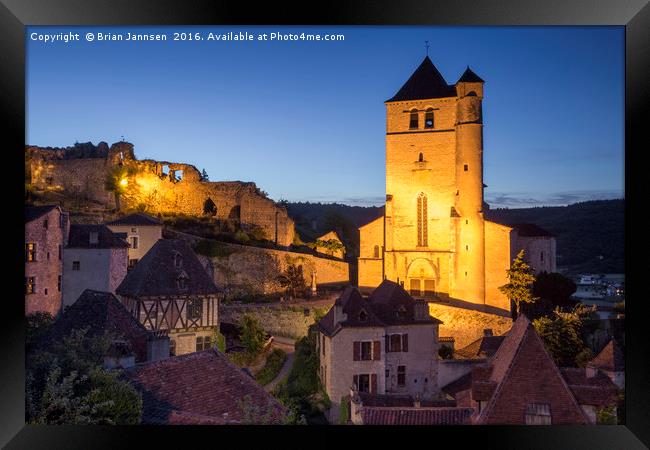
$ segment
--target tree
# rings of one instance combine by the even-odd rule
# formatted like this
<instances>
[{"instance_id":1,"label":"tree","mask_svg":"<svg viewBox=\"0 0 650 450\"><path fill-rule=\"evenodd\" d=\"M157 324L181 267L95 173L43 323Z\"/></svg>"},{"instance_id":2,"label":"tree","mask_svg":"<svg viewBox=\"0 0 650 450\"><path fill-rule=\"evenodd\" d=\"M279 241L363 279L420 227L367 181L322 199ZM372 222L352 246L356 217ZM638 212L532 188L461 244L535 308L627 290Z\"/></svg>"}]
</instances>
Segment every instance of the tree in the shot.
<instances>
[{"instance_id":1,"label":"tree","mask_svg":"<svg viewBox=\"0 0 650 450\"><path fill-rule=\"evenodd\" d=\"M552 317L554 308L568 309L574 307L578 302L570 297L576 290L576 285L572 280L559 273L548 273L544 271L538 274L533 285L533 294L539 299L534 303L521 304L521 312L525 314L531 320L544 316Z\"/></svg>"},{"instance_id":2,"label":"tree","mask_svg":"<svg viewBox=\"0 0 650 450\"><path fill-rule=\"evenodd\" d=\"M450 346L442 345L439 349L439 355L441 359L452 359L453 357L453 351Z\"/></svg>"},{"instance_id":3,"label":"tree","mask_svg":"<svg viewBox=\"0 0 650 450\"><path fill-rule=\"evenodd\" d=\"M574 367L583 363L587 356L584 352L586 346L582 337L583 320L584 312L582 308L576 308L572 311L568 312L564 312L557 308L553 311L553 317L542 317L534 320L533 325L539 335L542 339L546 348L553 358L558 366L570 366Z\"/></svg>"},{"instance_id":4,"label":"tree","mask_svg":"<svg viewBox=\"0 0 650 450\"><path fill-rule=\"evenodd\" d=\"M49 329L54 319L48 312L37 312L26 316L25 341L28 349L44 335Z\"/></svg>"},{"instance_id":5,"label":"tree","mask_svg":"<svg viewBox=\"0 0 650 450\"><path fill-rule=\"evenodd\" d=\"M245 314L240 321L240 325L242 329L241 336L241 340L242 344L246 349L250 355L256 356L262 351L266 338L266 333L259 322L257 318L249 314Z\"/></svg>"},{"instance_id":6,"label":"tree","mask_svg":"<svg viewBox=\"0 0 650 450\"><path fill-rule=\"evenodd\" d=\"M538 298L534 296L532 290L535 279L532 268L524 261L525 253L523 248L513 261L511 267L507 271L508 283L499 287L499 290L515 303L516 307L516 315L518 316L520 312L520 305L523 303L534 303Z\"/></svg>"},{"instance_id":7,"label":"tree","mask_svg":"<svg viewBox=\"0 0 650 450\"><path fill-rule=\"evenodd\" d=\"M304 290L306 286L306 283L304 278L302 265L296 266L292 264L289 264L286 269L285 272L278 277L278 281L283 288L287 291L291 292L292 297L296 297L297 293Z\"/></svg>"},{"instance_id":8,"label":"tree","mask_svg":"<svg viewBox=\"0 0 650 450\"><path fill-rule=\"evenodd\" d=\"M140 423L142 404L141 397L129 383L119 378L120 371L106 371L102 368L103 358L114 336L108 334L92 337L87 336L88 328L75 330L62 339L46 343L47 347L35 348L27 355L26 378L26 421L30 423L47 424L117 424L124 425Z\"/></svg>"}]
</instances>

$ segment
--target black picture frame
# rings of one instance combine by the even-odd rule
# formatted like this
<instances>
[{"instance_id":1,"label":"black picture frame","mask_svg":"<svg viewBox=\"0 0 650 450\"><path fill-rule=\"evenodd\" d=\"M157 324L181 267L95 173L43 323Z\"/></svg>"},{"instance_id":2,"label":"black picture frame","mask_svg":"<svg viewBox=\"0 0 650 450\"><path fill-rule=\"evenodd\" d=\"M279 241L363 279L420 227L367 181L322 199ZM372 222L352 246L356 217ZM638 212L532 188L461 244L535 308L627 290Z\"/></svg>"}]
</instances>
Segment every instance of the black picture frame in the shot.
<instances>
[{"instance_id":1,"label":"black picture frame","mask_svg":"<svg viewBox=\"0 0 650 450\"><path fill-rule=\"evenodd\" d=\"M205 0L186 1L86 0L0 0L0 94L4 137L5 178L18 177L22 161L19 150L25 146L25 27L31 25L219 25L270 24L379 25L620 25L626 28L626 89L625 100L626 182L626 293L633 301L628 302L626 316L626 426L561 426L539 427L489 426L409 427L176 427L24 426L24 314L20 276L12 273L23 267L22 242L15 238L23 226L19 219L23 203L22 183L18 180L4 182L5 224L9 224L7 235L3 312L0 399L0 443L10 449L67 448L175 447L201 445L236 445L251 448L250 439L258 440L257 445L287 448L341 445L353 438L360 445L401 446L476 445L482 448L517 449L638 449L650 445L650 381L650 340L645 334L641 280L643 238L640 234L642 202L648 189L642 173L643 143L647 143L645 119L648 115L650 51L650 5L644 0L622 2L598 0L588 2L575 0L541 2L537 0L477 1L466 0L425 2L409 1L340 1L325 3L264 3L254 6L244 2Z\"/></svg>"}]
</instances>

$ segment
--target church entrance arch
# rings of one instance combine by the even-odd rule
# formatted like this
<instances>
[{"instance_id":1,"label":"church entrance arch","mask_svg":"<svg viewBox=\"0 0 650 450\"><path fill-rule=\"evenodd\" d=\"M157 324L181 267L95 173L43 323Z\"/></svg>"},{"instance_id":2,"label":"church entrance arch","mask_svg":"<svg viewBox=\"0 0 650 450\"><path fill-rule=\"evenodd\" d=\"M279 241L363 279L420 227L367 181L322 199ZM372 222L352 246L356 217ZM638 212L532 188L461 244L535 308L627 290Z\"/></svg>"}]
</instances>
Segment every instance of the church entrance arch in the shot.
<instances>
[{"instance_id":1,"label":"church entrance arch","mask_svg":"<svg viewBox=\"0 0 650 450\"><path fill-rule=\"evenodd\" d=\"M418 298L434 298L436 295L436 287L439 280L439 270L433 262L424 258L419 258L412 261L407 268L407 275L406 286L411 296Z\"/></svg>"}]
</instances>

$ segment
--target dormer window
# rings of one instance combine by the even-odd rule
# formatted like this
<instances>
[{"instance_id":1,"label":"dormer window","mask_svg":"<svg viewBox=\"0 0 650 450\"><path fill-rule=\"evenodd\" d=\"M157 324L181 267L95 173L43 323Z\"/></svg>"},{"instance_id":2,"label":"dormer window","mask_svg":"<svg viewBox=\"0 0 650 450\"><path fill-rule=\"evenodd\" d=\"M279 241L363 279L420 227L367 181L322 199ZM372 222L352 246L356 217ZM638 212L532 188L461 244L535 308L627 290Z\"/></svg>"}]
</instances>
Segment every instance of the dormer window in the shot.
<instances>
[{"instance_id":1,"label":"dormer window","mask_svg":"<svg viewBox=\"0 0 650 450\"><path fill-rule=\"evenodd\" d=\"M418 122L418 113L417 109L413 109L410 113L409 129L416 129L419 127Z\"/></svg>"},{"instance_id":2,"label":"dormer window","mask_svg":"<svg viewBox=\"0 0 650 450\"><path fill-rule=\"evenodd\" d=\"M89 234L89 243L92 244L98 244L98 232L94 232L92 230Z\"/></svg>"},{"instance_id":3,"label":"dormer window","mask_svg":"<svg viewBox=\"0 0 650 450\"><path fill-rule=\"evenodd\" d=\"M400 318L404 318L406 315L406 309L403 305L401 306L400 306L396 313L397 317Z\"/></svg>"},{"instance_id":4,"label":"dormer window","mask_svg":"<svg viewBox=\"0 0 650 450\"><path fill-rule=\"evenodd\" d=\"M177 268L181 268L182 266L183 261L182 260L182 256L179 254L181 253L175 253L174 256L174 266Z\"/></svg>"},{"instance_id":5,"label":"dormer window","mask_svg":"<svg viewBox=\"0 0 650 450\"><path fill-rule=\"evenodd\" d=\"M187 282L188 278L189 278L185 272L182 272L177 278L177 283L178 289L183 290L187 288Z\"/></svg>"},{"instance_id":6,"label":"dormer window","mask_svg":"<svg viewBox=\"0 0 650 450\"><path fill-rule=\"evenodd\" d=\"M358 316L360 322L366 322L368 317L368 315L366 311L365 310L361 310Z\"/></svg>"},{"instance_id":7,"label":"dormer window","mask_svg":"<svg viewBox=\"0 0 650 450\"><path fill-rule=\"evenodd\" d=\"M425 113L425 128L434 128L434 117L433 110L432 108L428 108Z\"/></svg>"}]
</instances>

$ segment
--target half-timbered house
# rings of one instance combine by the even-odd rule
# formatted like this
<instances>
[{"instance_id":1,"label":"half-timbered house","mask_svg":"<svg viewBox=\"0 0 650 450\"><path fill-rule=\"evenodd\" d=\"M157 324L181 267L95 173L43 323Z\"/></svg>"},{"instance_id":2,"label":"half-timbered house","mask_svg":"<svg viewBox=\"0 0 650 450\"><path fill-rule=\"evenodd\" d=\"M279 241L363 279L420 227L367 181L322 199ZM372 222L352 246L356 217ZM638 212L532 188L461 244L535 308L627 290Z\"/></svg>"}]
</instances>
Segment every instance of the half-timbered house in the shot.
<instances>
[{"instance_id":1,"label":"half-timbered house","mask_svg":"<svg viewBox=\"0 0 650 450\"><path fill-rule=\"evenodd\" d=\"M157 242L128 274L116 291L125 307L149 330L167 330L170 338L170 351L172 355L180 355L213 347L213 332L219 325L218 312L221 290L214 283L187 242L182 240L162 239Z\"/></svg>"}]
</instances>

